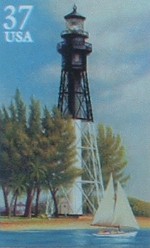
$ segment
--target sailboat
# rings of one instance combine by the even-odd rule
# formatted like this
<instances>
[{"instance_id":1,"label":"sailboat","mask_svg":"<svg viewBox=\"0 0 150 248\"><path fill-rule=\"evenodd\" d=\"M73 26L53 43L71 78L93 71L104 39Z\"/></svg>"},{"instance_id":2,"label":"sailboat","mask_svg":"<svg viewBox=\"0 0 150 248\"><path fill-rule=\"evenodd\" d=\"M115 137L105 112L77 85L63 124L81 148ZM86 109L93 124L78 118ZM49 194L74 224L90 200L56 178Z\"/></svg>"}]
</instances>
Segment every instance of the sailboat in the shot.
<instances>
[{"instance_id":1,"label":"sailboat","mask_svg":"<svg viewBox=\"0 0 150 248\"><path fill-rule=\"evenodd\" d=\"M93 220L92 225L96 225L101 226L106 228L102 229L98 235L99 235L103 237L109 236L107 237L132 237L136 235L139 228L138 224L135 218L124 191L119 182L117 184L117 189L116 193L115 193L112 175L111 174L110 179L103 197L99 206L94 216Z\"/></svg>"}]
</instances>

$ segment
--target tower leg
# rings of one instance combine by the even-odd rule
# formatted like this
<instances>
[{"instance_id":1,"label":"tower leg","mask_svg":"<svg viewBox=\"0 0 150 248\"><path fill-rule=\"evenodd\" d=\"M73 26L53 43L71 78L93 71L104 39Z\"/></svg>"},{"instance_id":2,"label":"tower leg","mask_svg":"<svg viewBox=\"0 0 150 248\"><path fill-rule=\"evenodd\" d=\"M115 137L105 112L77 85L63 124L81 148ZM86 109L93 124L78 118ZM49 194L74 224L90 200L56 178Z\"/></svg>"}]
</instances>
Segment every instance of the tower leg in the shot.
<instances>
[{"instance_id":1,"label":"tower leg","mask_svg":"<svg viewBox=\"0 0 150 248\"><path fill-rule=\"evenodd\" d=\"M80 215L88 213L94 213L99 204L101 198L102 198L104 190L103 185L101 169L99 155L97 147L97 141L94 126L94 124L92 123L79 120L73 120L75 128L76 138L76 163L73 165L77 168L83 169L83 176L76 179L71 189L67 189L63 188L63 192L65 192L65 197L67 200L69 208L67 207L69 215Z\"/></svg>"},{"instance_id":2,"label":"tower leg","mask_svg":"<svg viewBox=\"0 0 150 248\"><path fill-rule=\"evenodd\" d=\"M91 213L94 213L99 204L100 201L103 196L104 190L102 176L100 161L99 153L98 151L96 134L95 130L95 126L93 122L82 122L82 166L84 170L84 174L83 175L82 180L83 200L83 205L86 210L84 211L87 211Z\"/></svg>"}]
</instances>

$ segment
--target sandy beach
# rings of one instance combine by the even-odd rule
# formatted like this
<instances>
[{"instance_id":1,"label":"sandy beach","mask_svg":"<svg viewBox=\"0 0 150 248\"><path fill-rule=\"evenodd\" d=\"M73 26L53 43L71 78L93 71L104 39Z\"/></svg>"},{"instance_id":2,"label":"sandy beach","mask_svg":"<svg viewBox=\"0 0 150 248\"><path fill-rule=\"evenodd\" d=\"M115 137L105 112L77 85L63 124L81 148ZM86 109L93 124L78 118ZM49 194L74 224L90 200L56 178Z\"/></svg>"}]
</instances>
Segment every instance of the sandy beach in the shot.
<instances>
[{"instance_id":1,"label":"sandy beach","mask_svg":"<svg viewBox=\"0 0 150 248\"><path fill-rule=\"evenodd\" d=\"M93 229L98 227L91 226L92 218L91 216L83 216L78 218L64 217L45 219L35 219L37 218L29 219L4 219L0 220L0 230L3 231L7 231L36 230L57 230L86 229ZM139 224L140 228L150 228L150 218L138 217L137 220Z\"/></svg>"}]
</instances>

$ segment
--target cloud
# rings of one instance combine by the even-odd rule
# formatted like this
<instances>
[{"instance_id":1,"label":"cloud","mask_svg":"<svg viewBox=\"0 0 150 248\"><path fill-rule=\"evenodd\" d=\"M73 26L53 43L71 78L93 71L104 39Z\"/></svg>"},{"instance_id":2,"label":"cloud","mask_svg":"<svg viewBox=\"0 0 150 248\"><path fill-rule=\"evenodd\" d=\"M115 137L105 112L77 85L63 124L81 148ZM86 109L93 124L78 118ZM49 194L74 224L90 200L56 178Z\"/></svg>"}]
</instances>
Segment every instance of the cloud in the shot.
<instances>
[{"instance_id":1,"label":"cloud","mask_svg":"<svg viewBox=\"0 0 150 248\"><path fill-rule=\"evenodd\" d=\"M40 74L42 79L43 77L43 81L46 81L47 83L47 79L50 78L55 81L55 79L59 77L58 75L60 75L60 65L51 63L52 64L48 64L41 68L39 72L39 76Z\"/></svg>"},{"instance_id":2,"label":"cloud","mask_svg":"<svg viewBox=\"0 0 150 248\"><path fill-rule=\"evenodd\" d=\"M139 70L141 65L130 62L128 63L120 63L118 62L114 63L108 62L110 63L102 62L101 62L100 58L97 62L93 59L90 63L90 65L88 69L90 77L91 77L92 81L96 81L98 85L99 84L106 85L110 87L114 87L115 85L127 83L132 79L138 77L137 73Z\"/></svg>"},{"instance_id":3,"label":"cloud","mask_svg":"<svg viewBox=\"0 0 150 248\"><path fill-rule=\"evenodd\" d=\"M38 71L34 71L31 76L33 80L41 83L44 84L53 84L58 81L59 83L60 73L60 68L61 68L59 64L55 64L55 62L51 62L51 64L47 64L38 69Z\"/></svg>"},{"instance_id":4,"label":"cloud","mask_svg":"<svg viewBox=\"0 0 150 248\"><path fill-rule=\"evenodd\" d=\"M134 121L136 126L138 123L142 121L149 125L150 119L149 109L150 103L150 97L149 99L150 91L150 73L147 74L135 80L116 85L110 87L102 88L100 84L98 91L97 88L99 87L94 86L97 93L93 94L98 96L96 97L98 98L94 98L94 102L93 100L94 105L99 104L99 108L96 111L96 115L99 116L103 116L107 115L113 123L113 118L119 119L120 123L123 123L123 126L128 123L129 119ZM135 122L135 118L139 118L139 122Z\"/></svg>"}]
</instances>

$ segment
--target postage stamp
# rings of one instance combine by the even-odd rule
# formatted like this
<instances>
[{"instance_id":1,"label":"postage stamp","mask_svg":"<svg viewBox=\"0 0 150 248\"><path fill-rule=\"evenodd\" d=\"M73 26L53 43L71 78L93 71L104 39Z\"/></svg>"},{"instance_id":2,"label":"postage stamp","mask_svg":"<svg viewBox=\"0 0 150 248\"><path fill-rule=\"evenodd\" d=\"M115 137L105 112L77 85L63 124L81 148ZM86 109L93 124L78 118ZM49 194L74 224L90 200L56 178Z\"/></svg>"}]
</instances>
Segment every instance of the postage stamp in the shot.
<instances>
[{"instance_id":1,"label":"postage stamp","mask_svg":"<svg viewBox=\"0 0 150 248\"><path fill-rule=\"evenodd\" d=\"M150 29L149 20L150 2L146 0L133 1L129 0L105 0L75 0L1 0L0 7L0 217L0 247L33 247L63 247L91 247L92 241L95 247L99 247L99 234L95 237L95 224L119 227L117 231L103 230L102 236L127 236L120 227L131 227L137 229L141 223L138 218L149 218L150 182L149 150L150 146L150 81L149 64L150 52L149 37ZM137 236L140 248L142 237L148 246L148 233L139 231ZM32 231L27 237L26 241L22 240L19 230L26 230ZM139 248L136 240L132 247ZM125 207L124 221L121 214ZM7 235L3 235L4 230L10 231ZM125 247L122 240L119 247ZM108 199L104 199L106 191ZM99 210L99 206L103 206L103 210ZM107 248L111 242L106 242ZM13 236L16 244L12 243ZM116 192L118 183L118 196ZM38 232L43 231L43 236ZM136 233L131 233L131 238ZM15 229L16 233L11 236Z\"/></svg>"}]
</instances>

